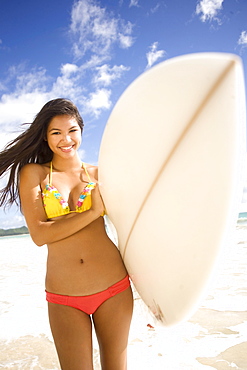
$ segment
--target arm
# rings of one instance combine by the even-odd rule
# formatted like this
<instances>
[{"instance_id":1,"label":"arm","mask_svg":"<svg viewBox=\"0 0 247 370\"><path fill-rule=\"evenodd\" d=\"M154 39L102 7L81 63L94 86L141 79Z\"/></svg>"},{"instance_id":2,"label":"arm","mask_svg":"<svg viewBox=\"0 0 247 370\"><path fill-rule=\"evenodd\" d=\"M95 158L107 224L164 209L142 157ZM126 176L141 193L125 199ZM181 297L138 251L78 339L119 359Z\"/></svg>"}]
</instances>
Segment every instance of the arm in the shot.
<instances>
[{"instance_id":1,"label":"arm","mask_svg":"<svg viewBox=\"0 0 247 370\"><path fill-rule=\"evenodd\" d=\"M88 225L99 217L103 211L104 207L100 195L98 185L92 192L92 205L91 209L82 213L73 213L60 218L54 221L52 220L47 220L42 201L41 192L41 187L40 185L42 177L42 170L41 166L34 164L28 164L21 170L20 179L20 185L19 187L22 210L28 226L30 234L35 244L40 246L61 240L72 235Z\"/></svg>"}]
</instances>

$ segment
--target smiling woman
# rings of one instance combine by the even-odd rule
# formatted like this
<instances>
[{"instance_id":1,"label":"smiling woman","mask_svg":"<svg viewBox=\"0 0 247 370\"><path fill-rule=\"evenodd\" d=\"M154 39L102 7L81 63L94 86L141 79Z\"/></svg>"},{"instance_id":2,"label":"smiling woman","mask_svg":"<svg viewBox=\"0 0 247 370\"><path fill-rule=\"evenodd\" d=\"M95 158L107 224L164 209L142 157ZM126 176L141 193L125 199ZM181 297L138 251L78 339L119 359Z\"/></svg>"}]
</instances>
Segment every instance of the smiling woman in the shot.
<instances>
[{"instance_id":1,"label":"smiling woman","mask_svg":"<svg viewBox=\"0 0 247 370\"><path fill-rule=\"evenodd\" d=\"M92 322L94 325L100 348L102 369L126 370L126 351L133 304L132 294L128 275L119 252L107 235L104 223L104 205L99 191L97 167L81 162L78 154L83 126L83 121L76 107L70 100L56 99L49 102L42 108L29 128L9 144L0 155L0 174L2 175L10 168L9 182L1 191L0 204L5 205L20 201L22 211L24 215L33 241L39 246L47 244L48 250L46 281L46 296L48 303L50 324L62 370L93 370L92 355Z\"/></svg>"},{"instance_id":2,"label":"smiling woman","mask_svg":"<svg viewBox=\"0 0 247 370\"><path fill-rule=\"evenodd\" d=\"M62 116L57 116L52 119L48 127L47 134L47 138L48 145L55 155L58 150L58 153L69 153L74 156L74 151L78 150L80 146L81 142L81 130L75 118L65 115L60 115Z\"/></svg>"}]
</instances>

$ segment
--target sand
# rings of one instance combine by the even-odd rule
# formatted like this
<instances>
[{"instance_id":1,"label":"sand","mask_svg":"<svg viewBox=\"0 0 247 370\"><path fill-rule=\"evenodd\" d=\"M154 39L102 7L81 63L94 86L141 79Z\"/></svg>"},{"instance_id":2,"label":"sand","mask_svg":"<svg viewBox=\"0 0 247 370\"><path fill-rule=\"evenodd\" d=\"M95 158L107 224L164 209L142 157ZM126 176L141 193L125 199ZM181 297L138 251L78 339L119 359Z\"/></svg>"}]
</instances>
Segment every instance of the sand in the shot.
<instances>
[{"instance_id":1,"label":"sand","mask_svg":"<svg viewBox=\"0 0 247 370\"><path fill-rule=\"evenodd\" d=\"M216 273L202 301L190 319L171 328L162 327L155 321L136 292L135 296L135 304L128 348L128 370L188 370L212 369L225 370L230 369L247 370L247 272L246 268L247 256L247 226L243 225L236 228L236 240L230 249L224 251L224 255L221 259ZM20 245L20 239L0 239L0 246L1 259L0 264L0 369L32 370L45 369L56 370L60 369L48 322L47 309L44 294L44 280L46 253L45 249L35 247L28 237L23 237ZM94 335L94 370L100 370L100 364L98 347Z\"/></svg>"}]
</instances>

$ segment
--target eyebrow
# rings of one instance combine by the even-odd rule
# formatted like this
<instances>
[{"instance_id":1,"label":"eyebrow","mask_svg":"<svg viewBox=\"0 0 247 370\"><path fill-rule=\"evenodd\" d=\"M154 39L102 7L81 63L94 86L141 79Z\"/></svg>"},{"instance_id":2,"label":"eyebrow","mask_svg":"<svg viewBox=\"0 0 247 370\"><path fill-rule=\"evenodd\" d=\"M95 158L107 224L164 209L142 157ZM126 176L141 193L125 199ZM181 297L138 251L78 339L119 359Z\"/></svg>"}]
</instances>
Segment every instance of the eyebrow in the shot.
<instances>
[{"instance_id":1,"label":"eyebrow","mask_svg":"<svg viewBox=\"0 0 247 370\"><path fill-rule=\"evenodd\" d=\"M63 131L61 129L57 128L51 128L49 131L49 132L54 131ZM72 126L68 129L70 130L76 128L78 128L77 124L76 126Z\"/></svg>"}]
</instances>

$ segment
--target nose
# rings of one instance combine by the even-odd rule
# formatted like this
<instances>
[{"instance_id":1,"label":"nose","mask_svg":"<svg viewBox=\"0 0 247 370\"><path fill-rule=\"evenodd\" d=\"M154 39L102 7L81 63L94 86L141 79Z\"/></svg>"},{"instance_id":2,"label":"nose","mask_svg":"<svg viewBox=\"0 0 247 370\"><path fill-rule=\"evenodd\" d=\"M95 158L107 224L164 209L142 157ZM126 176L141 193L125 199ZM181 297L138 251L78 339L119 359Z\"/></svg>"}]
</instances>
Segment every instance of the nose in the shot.
<instances>
[{"instance_id":1,"label":"nose","mask_svg":"<svg viewBox=\"0 0 247 370\"><path fill-rule=\"evenodd\" d=\"M69 134L64 134L62 138L62 141L67 143L71 142L71 138Z\"/></svg>"}]
</instances>

